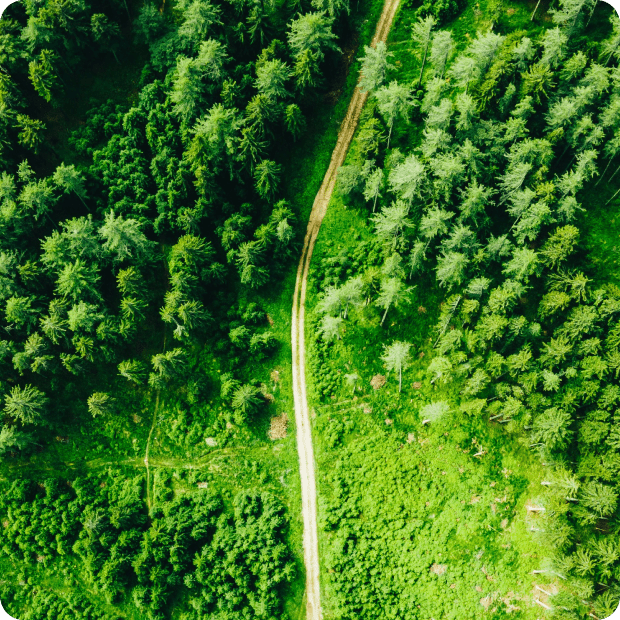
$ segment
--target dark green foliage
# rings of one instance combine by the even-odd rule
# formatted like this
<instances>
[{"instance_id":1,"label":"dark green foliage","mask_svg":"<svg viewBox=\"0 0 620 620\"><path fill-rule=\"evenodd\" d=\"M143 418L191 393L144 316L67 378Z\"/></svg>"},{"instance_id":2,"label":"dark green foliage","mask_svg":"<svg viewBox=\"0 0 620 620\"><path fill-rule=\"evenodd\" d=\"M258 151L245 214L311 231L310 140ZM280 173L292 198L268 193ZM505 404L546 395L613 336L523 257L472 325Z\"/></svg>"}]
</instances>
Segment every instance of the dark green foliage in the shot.
<instances>
[{"instance_id":1,"label":"dark green foliage","mask_svg":"<svg viewBox=\"0 0 620 620\"><path fill-rule=\"evenodd\" d=\"M119 473L72 480L48 479L41 485L25 479L4 486L0 506L0 515L4 524L0 537L2 553L32 569L39 564L67 566L67 562L77 562L79 579L111 603L125 600L135 606L142 616L150 619L161 618L173 596L185 591L190 597L191 614L219 609L231 612L253 609L255 617L268 619L281 611L281 589L294 578L294 568L286 542L286 523L282 506L268 493L241 492L234 498L234 514L228 513L220 497L210 492L176 496L166 485L166 471L160 471L155 480L158 493L153 511L148 519L142 497L143 478L130 479ZM109 618L79 596L28 592L2 599L5 609L21 608L27 597L30 614L75 611L90 620Z\"/></svg>"},{"instance_id":2,"label":"dark green foliage","mask_svg":"<svg viewBox=\"0 0 620 620\"><path fill-rule=\"evenodd\" d=\"M417 10L417 15L423 17L430 15L434 16L437 19L438 25L442 25L449 21L455 19L467 4L467 0L426 0Z\"/></svg>"}]
</instances>

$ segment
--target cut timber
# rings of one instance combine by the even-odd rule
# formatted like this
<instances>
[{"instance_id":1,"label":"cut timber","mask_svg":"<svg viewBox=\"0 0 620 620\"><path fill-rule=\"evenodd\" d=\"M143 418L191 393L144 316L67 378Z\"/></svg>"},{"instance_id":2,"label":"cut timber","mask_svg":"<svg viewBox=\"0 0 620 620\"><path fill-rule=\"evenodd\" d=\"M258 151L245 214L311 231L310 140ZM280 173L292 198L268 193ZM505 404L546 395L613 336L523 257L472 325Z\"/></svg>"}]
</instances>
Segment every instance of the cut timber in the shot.
<instances>
[{"instance_id":1,"label":"cut timber","mask_svg":"<svg viewBox=\"0 0 620 620\"><path fill-rule=\"evenodd\" d=\"M544 603L543 602L536 598L534 598L533 601L540 606L547 610L552 610L554 609L550 606Z\"/></svg>"}]
</instances>

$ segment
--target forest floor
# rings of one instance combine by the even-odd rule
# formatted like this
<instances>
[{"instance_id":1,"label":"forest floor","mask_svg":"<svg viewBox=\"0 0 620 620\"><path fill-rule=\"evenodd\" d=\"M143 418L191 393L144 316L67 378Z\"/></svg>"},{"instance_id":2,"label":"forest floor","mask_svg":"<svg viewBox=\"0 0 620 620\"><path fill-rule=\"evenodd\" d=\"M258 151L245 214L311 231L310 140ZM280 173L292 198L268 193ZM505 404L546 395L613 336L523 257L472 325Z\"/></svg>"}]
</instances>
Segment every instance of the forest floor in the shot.
<instances>
[{"instance_id":1,"label":"forest floor","mask_svg":"<svg viewBox=\"0 0 620 620\"><path fill-rule=\"evenodd\" d=\"M308 272L314 245L333 192L339 167L343 164L358 123L360 115L368 95L356 88L341 126L329 166L312 207L297 272L292 313L292 343L293 387L301 483L303 520L304 526L304 561L306 569L306 620L318 620L322 617L320 594L317 519L317 502L311 427L306 393L305 344L304 332L305 298ZM386 41L399 5L399 0L386 0L372 43L373 48L379 41Z\"/></svg>"}]
</instances>

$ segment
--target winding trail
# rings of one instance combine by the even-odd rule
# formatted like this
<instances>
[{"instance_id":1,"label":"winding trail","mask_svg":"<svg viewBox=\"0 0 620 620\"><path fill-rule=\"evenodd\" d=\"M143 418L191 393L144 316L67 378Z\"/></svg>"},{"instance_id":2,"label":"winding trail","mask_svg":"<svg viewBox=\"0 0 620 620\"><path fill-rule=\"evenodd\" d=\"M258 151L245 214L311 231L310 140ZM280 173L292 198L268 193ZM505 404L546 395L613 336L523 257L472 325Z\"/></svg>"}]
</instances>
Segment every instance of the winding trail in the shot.
<instances>
[{"instance_id":1,"label":"winding trail","mask_svg":"<svg viewBox=\"0 0 620 620\"><path fill-rule=\"evenodd\" d=\"M327 171L312 207L297 272L292 311L292 365L294 401L301 483L302 507L304 528L303 539L306 574L306 620L322 620L320 596L316 482L311 428L305 381L305 338L304 329L307 276L314 246L334 189L338 169L343 164L368 93L361 93L357 87L352 97L345 117L339 130L337 142ZM380 41L386 41L399 5L399 0L386 0L371 43L373 47Z\"/></svg>"}]
</instances>

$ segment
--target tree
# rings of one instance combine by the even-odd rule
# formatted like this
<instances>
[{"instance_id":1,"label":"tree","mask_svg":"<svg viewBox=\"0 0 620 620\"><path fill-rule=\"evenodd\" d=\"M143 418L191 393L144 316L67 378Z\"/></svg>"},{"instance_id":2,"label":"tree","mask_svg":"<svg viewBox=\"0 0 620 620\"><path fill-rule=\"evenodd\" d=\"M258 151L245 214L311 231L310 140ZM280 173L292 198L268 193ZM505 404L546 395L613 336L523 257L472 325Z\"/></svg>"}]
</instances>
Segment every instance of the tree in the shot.
<instances>
[{"instance_id":1,"label":"tree","mask_svg":"<svg viewBox=\"0 0 620 620\"><path fill-rule=\"evenodd\" d=\"M401 199L410 203L416 198L420 196L424 188L424 183L427 177L427 173L424 165L415 154L411 154L390 171L388 179L391 191L397 194Z\"/></svg>"},{"instance_id":2,"label":"tree","mask_svg":"<svg viewBox=\"0 0 620 620\"><path fill-rule=\"evenodd\" d=\"M194 60L186 57L180 56L177 61L176 68L174 74L170 99L173 104L174 113L181 119L182 123L187 124L191 122L195 117L204 92L204 85L202 81L202 77Z\"/></svg>"},{"instance_id":3,"label":"tree","mask_svg":"<svg viewBox=\"0 0 620 620\"><path fill-rule=\"evenodd\" d=\"M42 121L30 118L30 117L24 114L18 114L16 117L16 127L19 131L18 140L21 145L31 150L36 154L43 140L43 133L46 129L46 125Z\"/></svg>"},{"instance_id":4,"label":"tree","mask_svg":"<svg viewBox=\"0 0 620 620\"><path fill-rule=\"evenodd\" d=\"M451 33L448 31L439 31L433 36L432 41L430 59L431 64L436 75L439 74L440 79L443 79L447 62L453 49L453 43Z\"/></svg>"},{"instance_id":5,"label":"tree","mask_svg":"<svg viewBox=\"0 0 620 620\"><path fill-rule=\"evenodd\" d=\"M456 124L456 128L458 131L465 132L471 130L473 126L473 122L477 116L477 107L473 98L466 93L460 93L456 99L456 108L459 113L459 117Z\"/></svg>"},{"instance_id":6,"label":"tree","mask_svg":"<svg viewBox=\"0 0 620 620\"><path fill-rule=\"evenodd\" d=\"M567 34L568 39L574 32L583 15L583 12L589 8L593 10L596 0L561 0L559 9L551 11L553 22L565 28Z\"/></svg>"},{"instance_id":7,"label":"tree","mask_svg":"<svg viewBox=\"0 0 620 620\"><path fill-rule=\"evenodd\" d=\"M427 56L432 37L432 30L436 24L436 20L432 15L428 15L425 19L419 18L417 22L412 25L412 39L423 51L422 61L418 83L418 88L420 87Z\"/></svg>"},{"instance_id":8,"label":"tree","mask_svg":"<svg viewBox=\"0 0 620 620\"><path fill-rule=\"evenodd\" d=\"M482 35L480 33L470 46L468 52L475 61L480 76L483 76L492 64L499 50L507 37L492 32Z\"/></svg>"},{"instance_id":9,"label":"tree","mask_svg":"<svg viewBox=\"0 0 620 620\"><path fill-rule=\"evenodd\" d=\"M532 436L534 442L541 442L550 450L562 449L567 445L568 441L572 434L570 429L571 417L568 412L558 407L546 408L543 413L538 415L534 421Z\"/></svg>"},{"instance_id":10,"label":"tree","mask_svg":"<svg viewBox=\"0 0 620 620\"><path fill-rule=\"evenodd\" d=\"M151 249L151 243L141 231L141 223L133 219L125 219L120 215L116 217L113 210L106 212L103 226L99 228L98 233L104 242L103 249L110 254L115 262L121 262L127 259L132 258L136 260L144 260L148 255Z\"/></svg>"},{"instance_id":11,"label":"tree","mask_svg":"<svg viewBox=\"0 0 620 620\"><path fill-rule=\"evenodd\" d=\"M388 372L393 371L397 372L399 377L399 394L402 390L402 371L408 366L410 359L410 352L411 344L399 341L395 341L390 345L384 345L384 353L381 358L384 362Z\"/></svg>"},{"instance_id":12,"label":"tree","mask_svg":"<svg viewBox=\"0 0 620 620\"><path fill-rule=\"evenodd\" d=\"M602 56L607 56L606 65L607 67L613 57L620 58L620 18L617 13L612 12L610 19L612 26L612 33L610 37L603 42Z\"/></svg>"},{"instance_id":13,"label":"tree","mask_svg":"<svg viewBox=\"0 0 620 620\"><path fill-rule=\"evenodd\" d=\"M613 488L595 480L590 480L583 485L581 493L581 500L585 507L593 511L597 517L608 517L615 511L618 500L618 494Z\"/></svg>"},{"instance_id":14,"label":"tree","mask_svg":"<svg viewBox=\"0 0 620 620\"><path fill-rule=\"evenodd\" d=\"M72 192L77 196L87 209L89 209L84 199L86 198L86 192L84 186L84 180L81 174L76 169L74 165L67 166L64 164L60 164L55 171L52 178L56 185L64 191L64 193Z\"/></svg>"},{"instance_id":15,"label":"tree","mask_svg":"<svg viewBox=\"0 0 620 620\"><path fill-rule=\"evenodd\" d=\"M259 389L249 384L244 384L237 388L234 392L232 399L232 406L235 411L244 417L249 413L256 410L257 407L261 402L259 397L260 393Z\"/></svg>"},{"instance_id":16,"label":"tree","mask_svg":"<svg viewBox=\"0 0 620 620\"><path fill-rule=\"evenodd\" d=\"M14 427L4 425L0 431L0 455L4 454L12 448L22 449L32 443L31 437L25 433L17 431Z\"/></svg>"},{"instance_id":17,"label":"tree","mask_svg":"<svg viewBox=\"0 0 620 620\"><path fill-rule=\"evenodd\" d=\"M427 239L427 246L435 237L443 235L448 231L448 222L454 215L454 213L443 210L435 207L436 208L429 209L425 215L421 218L419 229L421 235Z\"/></svg>"},{"instance_id":18,"label":"tree","mask_svg":"<svg viewBox=\"0 0 620 620\"><path fill-rule=\"evenodd\" d=\"M523 74L523 81L522 90L525 95L533 95L536 102L540 104L543 97L548 97L548 90L554 87L553 79L553 74L548 64L540 62L530 66L527 72Z\"/></svg>"},{"instance_id":19,"label":"tree","mask_svg":"<svg viewBox=\"0 0 620 620\"><path fill-rule=\"evenodd\" d=\"M362 300L363 281L361 275L353 278L348 279L342 287L338 291L338 295L340 304L344 304L344 309L343 314L345 319L347 318L349 305L357 305L361 304Z\"/></svg>"},{"instance_id":20,"label":"tree","mask_svg":"<svg viewBox=\"0 0 620 620\"><path fill-rule=\"evenodd\" d=\"M407 217L409 213L409 206L401 200L398 200L388 207L384 207L381 211L372 217L377 237L384 242L391 243L392 250L396 249L399 239L406 228L412 226L411 222Z\"/></svg>"},{"instance_id":21,"label":"tree","mask_svg":"<svg viewBox=\"0 0 620 620\"><path fill-rule=\"evenodd\" d=\"M258 92L267 96L270 100L274 100L286 98L289 94L285 86L286 81L291 77L292 73L288 66L282 61L278 59L274 59L263 63L257 67L256 72L257 76L256 85Z\"/></svg>"},{"instance_id":22,"label":"tree","mask_svg":"<svg viewBox=\"0 0 620 620\"><path fill-rule=\"evenodd\" d=\"M438 420L449 412L450 408L447 402L443 401L433 402L426 405L420 410L419 415L423 419L422 424L434 422Z\"/></svg>"},{"instance_id":23,"label":"tree","mask_svg":"<svg viewBox=\"0 0 620 620\"><path fill-rule=\"evenodd\" d=\"M256 167L254 171L255 186L258 193L263 199L271 200L276 192L279 183L279 179L281 172L281 166L270 160L262 160Z\"/></svg>"},{"instance_id":24,"label":"tree","mask_svg":"<svg viewBox=\"0 0 620 620\"><path fill-rule=\"evenodd\" d=\"M340 339L340 332L343 322L343 318L339 316L335 317L326 314L326 315L322 317L319 326L319 332L324 340L327 342L331 342L335 339Z\"/></svg>"},{"instance_id":25,"label":"tree","mask_svg":"<svg viewBox=\"0 0 620 620\"><path fill-rule=\"evenodd\" d=\"M37 181L32 181L23 186L18 198L19 202L25 206L28 210L33 211L36 221L43 215L47 216L50 221L52 221L49 215L49 213L56 203L56 198L50 185L47 179L40 179Z\"/></svg>"},{"instance_id":26,"label":"tree","mask_svg":"<svg viewBox=\"0 0 620 620\"><path fill-rule=\"evenodd\" d=\"M131 360L125 360L119 363L118 367L119 375L136 384L142 384L146 377L146 370L142 362L129 359Z\"/></svg>"},{"instance_id":27,"label":"tree","mask_svg":"<svg viewBox=\"0 0 620 620\"><path fill-rule=\"evenodd\" d=\"M214 39L208 39L201 43L197 57L193 62L195 67L201 78L206 78L212 82L217 84L221 83L224 77L224 64L228 58L225 46L220 42Z\"/></svg>"},{"instance_id":28,"label":"tree","mask_svg":"<svg viewBox=\"0 0 620 620\"><path fill-rule=\"evenodd\" d=\"M242 120L237 117L237 111L233 109L227 109L221 104L215 104L209 110L207 114L198 120L191 131L193 135L187 154L189 160L195 170L206 166L218 168L224 160L225 156L234 156L237 148L235 137L242 124ZM242 136L238 156L245 157L249 154L248 149L251 145L245 144ZM252 157L254 161L261 149L261 143L258 139L253 145ZM251 129L246 127L243 132L244 136Z\"/></svg>"},{"instance_id":29,"label":"tree","mask_svg":"<svg viewBox=\"0 0 620 620\"><path fill-rule=\"evenodd\" d=\"M516 45L513 51L513 56L517 64L519 71L524 72L528 67L535 55L536 50L531 40L527 37L523 37L517 46Z\"/></svg>"},{"instance_id":30,"label":"tree","mask_svg":"<svg viewBox=\"0 0 620 620\"><path fill-rule=\"evenodd\" d=\"M175 348L165 353L157 354L152 357L152 364L155 371L163 378L168 378L179 377L185 369L187 360L186 352L180 348Z\"/></svg>"},{"instance_id":31,"label":"tree","mask_svg":"<svg viewBox=\"0 0 620 620\"><path fill-rule=\"evenodd\" d=\"M391 306L397 307L402 304L410 303L411 293L415 287L406 287L400 278L388 278L381 281L380 289L378 297L375 303L381 308L386 309L379 324L382 326L385 320L388 311Z\"/></svg>"},{"instance_id":32,"label":"tree","mask_svg":"<svg viewBox=\"0 0 620 620\"><path fill-rule=\"evenodd\" d=\"M332 31L333 17L326 17L325 12L311 12L297 16L290 24L290 29L287 36L288 44L294 59L298 62L303 55L308 53L312 54L314 63L322 61L327 50L340 51L335 42L336 36Z\"/></svg>"},{"instance_id":33,"label":"tree","mask_svg":"<svg viewBox=\"0 0 620 620\"><path fill-rule=\"evenodd\" d=\"M119 40L121 36L119 27L117 23L112 21L104 14L99 13L91 15L91 30L94 40L101 45L103 49L108 49L113 55L117 63L120 63L116 53Z\"/></svg>"},{"instance_id":34,"label":"tree","mask_svg":"<svg viewBox=\"0 0 620 620\"><path fill-rule=\"evenodd\" d=\"M382 86L388 70L393 68L388 59L394 54L387 51L387 47L384 41L379 41L375 48L364 46L365 55L362 60L360 72L359 88L362 93L367 92L374 92L378 88Z\"/></svg>"},{"instance_id":35,"label":"tree","mask_svg":"<svg viewBox=\"0 0 620 620\"><path fill-rule=\"evenodd\" d=\"M57 293L65 298L69 298L74 302L85 296L96 300L100 299L100 294L97 288L100 279L96 265L88 266L82 260L78 259L72 263L65 264L59 274L56 283L56 289Z\"/></svg>"},{"instance_id":36,"label":"tree","mask_svg":"<svg viewBox=\"0 0 620 620\"><path fill-rule=\"evenodd\" d=\"M23 424L42 424L43 418L48 401L45 394L32 385L25 385L24 387L16 386L12 387L9 394L5 398L4 413L14 419L20 420Z\"/></svg>"},{"instance_id":37,"label":"tree","mask_svg":"<svg viewBox=\"0 0 620 620\"><path fill-rule=\"evenodd\" d=\"M468 258L463 253L451 251L448 251L438 258L437 269L437 278L441 287L446 286L449 288L460 285L464 281L465 275L465 270L469 262Z\"/></svg>"},{"instance_id":38,"label":"tree","mask_svg":"<svg viewBox=\"0 0 620 620\"><path fill-rule=\"evenodd\" d=\"M558 227L545 243L540 253L544 258L545 262L553 268L557 267L566 260L568 256L572 253L579 237L579 231L575 226L570 225L566 226Z\"/></svg>"},{"instance_id":39,"label":"tree","mask_svg":"<svg viewBox=\"0 0 620 620\"><path fill-rule=\"evenodd\" d=\"M394 123L398 117L406 117L411 104L411 96L410 89L394 80L388 86L384 86L376 90L375 94L378 104L378 108L389 128L387 147L389 150L389 144Z\"/></svg>"},{"instance_id":40,"label":"tree","mask_svg":"<svg viewBox=\"0 0 620 620\"><path fill-rule=\"evenodd\" d=\"M185 41L189 41L194 49L199 42L204 40L211 29L213 25L222 23L220 19L221 11L219 7L203 0L195 1L185 4L185 9L183 15L184 20L178 31L179 38Z\"/></svg>"},{"instance_id":41,"label":"tree","mask_svg":"<svg viewBox=\"0 0 620 620\"><path fill-rule=\"evenodd\" d=\"M456 59L448 74L455 79L455 81L460 88L465 88L465 92L467 92L471 81L477 81L481 77L479 67L476 62L471 56L461 55L456 58Z\"/></svg>"},{"instance_id":42,"label":"tree","mask_svg":"<svg viewBox=\"0 0 620 620\"><path fill-rule=\"evenodd\" d=\"M5 317L8 324L13 325L19 328L23 326L27 328L35 322L36 318L37 310L32 307L33 298L24 296L17 296L13 295L6 300L5 311Z\"/></svg>"},{"instance_id":43,"label":"tree","mask_svg":"<svg viewBox=\"0 0 620 620\"><path fill-rule=\"evenodd\" d=\"M114 399L109 394L102 392L94 392L88 399L87 404L89 412L93 417L110 414L114 409Z\"/></svg>"},{"instance_id":44,"label":"tree","mask_svg":"<svg viewBox=\"0 0 620 620\"><path fill-rule=\"evenodd\" d=\"M435 130L448 131L450 127L453 110L453 102L448 98L443 98L438 104L430 108L426 121L426 130Z\"/></svg>"},{"instance_id":45,"label":"tree","mask_svg":"<svg viewBox=\"0 0 620 620\"><path fill-rule=\"evenodd\" d=\"M292 135L295 141L304 130L306 125L305 119L299 107L295 104L289 104L285 110L285 125L288 132Z\"/></svg>"},{"instance_id":46,"label":"tree","mask_svg":"<svg viewBox=\"0 0 620 620\"><path fill-rule=\"evenodd\" d=\"M561 62L565 54L565 48L568 38L557 26L555 29L547 29L542 39L543 53L541 63L548 66L552 69L555 69Z\"/></svg>"},{"instance_id":47,"label":"tree","mask_svg":"<svg viewBox=\"0 0 620 620\"><path fill-rule=\"evenodd\" d=\"M376 168L373 172L369 174L366 180L363 193L364 195L364 199L368 201L373 200L373 214L375 211L377 200L379 198L383 184L383 170L380 168Z\"/></svg>"},{"instance_id":48,"label":"tree","mask_svg":"<svg viewBox=\"0 0 620 620\"><path fill-rule=\"evenodd\" d=\"M335 18L343 11L349 14L350 10L349 0L312 0L312 6L320 11L327 11L331 18Z\"/></svg>"},{"instance_id":49,"label":"tree","mask_svg":"<svg viewBox=\"0 0 620 620\"><path fill-rule=\"evenodd\" d=\"M40 53L38 59L32 60L29 64L29 78L36 92L48 102L52 100L52 92L56 86L57 77L52 63L57 59L55 53L44 48Z\"/></svg>"}]
</instances>

